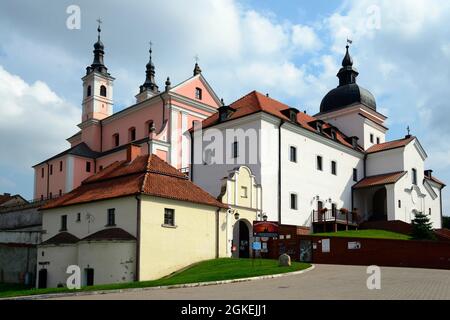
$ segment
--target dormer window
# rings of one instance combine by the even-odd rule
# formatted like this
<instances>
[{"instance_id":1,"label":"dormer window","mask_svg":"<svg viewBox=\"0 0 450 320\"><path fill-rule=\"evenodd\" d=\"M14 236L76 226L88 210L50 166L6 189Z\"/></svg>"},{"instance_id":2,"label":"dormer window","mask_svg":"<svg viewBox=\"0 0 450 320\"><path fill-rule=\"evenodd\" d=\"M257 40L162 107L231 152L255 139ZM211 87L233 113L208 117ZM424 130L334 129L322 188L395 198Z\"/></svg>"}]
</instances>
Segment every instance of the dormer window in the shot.
<instances>
[{"instance_id":1,"label":"dormer window","mask_svg":"<svg viewBox=\"0 0 450 320\"><path fill-rule=\"evenodd\" d=\"M330 134L332 139L335 140L337 139L335 138L337 138L335 129L331 129L331 133Z\"/></svg>"},{"instance_id":2,"label":"dormer window","mask_svg":"<svg viewBox=\"0 0 450 320\"><path fill-rule=\"evenodd\" d=\"M107 90L105 86L103 84L100 88L100 95L104 97L107 97Z\"/></svg>"},{"instance_id":3,"label":"dormer window","mask_svg":"<svg viewBox=\"0 0 450 320\"><path fill-rule=\"evenodd\" d=\"M316 130L318 133L322 133L322 123L318 122L316 124Z\"/></svg>"},{"instance_id":4,"label":"dormer window","mask_svg":"<svg viewBox=\"0 0 450 320\"><path fill-rule=\"evenodd\" d=\"M199 100L202 100L202 89L197 87L195 90L195 98Z\"/></svg>"}]
</instances>

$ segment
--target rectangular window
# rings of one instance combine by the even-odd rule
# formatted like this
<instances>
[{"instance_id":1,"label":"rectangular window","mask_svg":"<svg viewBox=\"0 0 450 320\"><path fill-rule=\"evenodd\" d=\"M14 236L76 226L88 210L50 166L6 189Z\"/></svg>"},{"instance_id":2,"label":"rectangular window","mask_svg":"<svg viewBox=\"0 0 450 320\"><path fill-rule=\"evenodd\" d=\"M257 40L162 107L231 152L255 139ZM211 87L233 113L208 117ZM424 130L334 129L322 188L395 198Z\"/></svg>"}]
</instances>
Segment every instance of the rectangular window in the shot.
<instances>
[{"instance_id":1,"label":"rectangular window","mask_svg":"<svg viewBox=\"0 0 450 320\"><path fill-rule=\"evenodd\" d=\"M417 185L417 170L413 168L412 171L412 184Z\"/></svg>"},{"instance_id":2,"label":"rectangular window","mask_svg":"<svg viewBox=\"0 0 450 320\"><path fill-rule=\"evenodd\" d=\"M49 168L50 172L50 175L54 174L53 173L53 165L50 165L50 170Z\"/></svg>"},{"instance_id":3,"label":"rectangular window","mask_svg":"<svg viewBox=\"0 0 450 320\"><path fill-rule=\"evenodd\" d=\"M60 161L59 166L59 171L62 172L63 170L63 161Z\"/></svg>"},{"instance_id":4,"label":"rectangular window","mask_svg":"<svg viewBox=\"0 0 450 320\"><path fill-rule=\"evenodd\" d=\"M398 208L401 208L401 200L398 200Z\"/></svg>"},{"instance_id":5,"label":"rectangular window","mask_svg":"<svg viewBox=\"0 0 450 320\"><path fill-rule=\"evenodd\" d=\"M234 143L233 141L232 148L232 158L237 158L238 156L238 143L236 140Z\"/></svg>"},{"instance_id":6,"label":"rectangular window","mask_svg":"<svg viewBox=\"0 0 450 320\"><path fill-rule=\"evenodd\" d=\"M107 216L107 226L115 226L115 208L110 208L112 209L108 209Z\"/></svg>"},{"instance_id":7,"label":"rectangular window","mask_svg":"<svg viewBox=\"0 0 450 320\"><path fill-rule=\"evenodd\" d=\"M131 128L129 132L130 136L129 135L130 141L132 141L136 140L136 130L135 128Z\"/></svg>"},{"instance_id":8,"label":"rectangular window","mask_svg":"<svg viewBox=\"0 0 450 320\"><path fill-rule=\"evenodd\" d=\"M337 175L337 165L336 161L332 161L331 164L331 172L333 175Z\"/></svg>"},{"instance_id":9,"label":"rectangular window","mask_svg":"<svg viewBox=\"0 0 450 320\"><path fill-rule=\"evenodd\" d=\"M337 212L337 207L335 203L332 203L331 207L332 217L335 217Z\"/></svg>"},{"instance_id":10,"label":"rectangular window","mask_svg":"<svg viewBox=\"0 0 450 320\"><path fill-rule=\"evenodd\" d=\"M376 138L377 144L380 144L380 138L378 137Z\"/></svg>"},{"instance_id":11,"label":"rectangular window","mask_svg":"<svg viewBox=\"0 0 450 320\"><path fill-rule=\"evenodd\" d=\"M53 195L51 191L49 194L49 198L52 199L53 197Z\"/></svg>"},{"instance_id":12,"label":"rectangular window","mask_svg":"<svg viewBox=\"0 0 450 320\"><path fill-rule=\"evenodd\" d=\"M41 178L44 178L44 168L41 168Z\"/></svg>"},{"instance_id":13,"label":"rectangular window","mask_svg":"<svg viewBox=\"0 0 450 320\"><path fill-rule=\"evenodd\" d=\"M321 156L317 156L316 164L317 168L317 170L323 171L321 170L323 170L322 163L322 158Z\"/></svg>"},{"instance_id":14,"label":"rectangular window","mask_svg":"<svg viewBox=\"0 0 450 320\"><path fill-rule=\"evenodd\" d=\"M241 197L244 198L248 198L248 188L244 186L242 186L241 189Z\"/></svg>"},{"instance_id":15,"label":"rectangular window","mask_svg":"<svg viewBox=\"0 0 450 320\"><path fill-rule=\"evenodd\" d=\"M353 168L353 181L356 182L358 181L358 173L357 168Z\"/></svg>"},{"instance_id":16,"label":"rectangular window","mask_svg":"<svg viewBox=\"0 0 450 320\"><path fill-rule=\"evenodd\" d=\"M114 134L113 137L113 142L115 147L119 146L119 134Z\"/></svg>"},{"instance_id":17,"label":"rectangular window","mask_svg":"<svg viewBox=\"0 0 450 320\"><path fill-rule=\"evenodd\" d=\"M88 161L86 163L86 172L91 172L91 163L92 162Z\"/></svg>"},{"instance_id":18,"label":"rectangular window","mask_svg":"<svg viewBox=\"0 0 450 320\"><path fill-rule=\"evenodd\" d=\"M67 215L62 215L61 218L61 227L60 231L67 231Z\"/></svg>"},{"instance_id":19,"label":"rectangular window","mask_svg":"<svg viewBox=\"0 0 450 320\"><path fill-rule=\"evenodd\" d=\"M102 171L103 170L103 166L101 164L99 167L99 171Z\"/></svg>"},{"instance_id":20,"label":"rectangular window","mask_svg":"<svg viewBox=\"0 0 450 320\"><path fill-rule=\"evenodd\" d=\"M293 146L291 146L290 149L290 160L291 162L295 162L296 164L297 160L297 148Z\"/></svg>"},{"instance_id":21,"label":"rectangular window","mask_svg":"<svg viewBox=\"0 0 450 320\"><path fill-rule=\"evenodd\" d=\"M372 134L370 134L370 143L373 143L374 141L374 135Z\"/></svg>"},{"instance_id":22,"label":"rectangular window","mask_svg":"<svg viewBox=\"0 0 450 320\"><path fill-rule=\"evenodd\" d=\"M432 208L429 208L429 214L430 216L432 212L431 209Z\"/></svg>"},{"instance_id":23,"label":"rectangular window","mask_svg":"<svg viewBox=\"0 0 450 320\"><path fill-rule=\"evenodd\" d=\"M63 190L59 189L59 196L62 196L62 191Z\"/></svg>"},{"instance_id":24,"label":"rectangular window","mask_svg":"<svg viewBox=\"0 0 450 320\"><path fill-rule=\"evenodd\" d=\"M81 213L77 213L77 217L76 222L81 222Z\"/></svg>"},{"instance_id":25,"label":"rectangular window","mask_svg":"<svg viewBox=\"0 0 450 320\"><path fill-rule=\"evenodd\" d=\"M290 208L293 210L297 210L297 195L293 193L291 193L290 196Z\"/></svg>"},{"instance_id":26,"label":"rectangular window","mask_svg":"<svg viewBox=\"0 0 450 320\"><path fill-rule=\"evenodd\" d=\"M195 91L195 95L196 99L201 100L202 100L202 89L200 88L196 88Z\"/></svg>"},{"instance_id":27,"label":"rectangular window","mask_svg":"<svg viewBox=\"0 0 450 320\"><path fill-rule=\"evenodd\" d=\"M164 225L171 226L175 226L174 213L174 209L167 209L166 207L164 214Z\"/></svg>"}]
</instances>

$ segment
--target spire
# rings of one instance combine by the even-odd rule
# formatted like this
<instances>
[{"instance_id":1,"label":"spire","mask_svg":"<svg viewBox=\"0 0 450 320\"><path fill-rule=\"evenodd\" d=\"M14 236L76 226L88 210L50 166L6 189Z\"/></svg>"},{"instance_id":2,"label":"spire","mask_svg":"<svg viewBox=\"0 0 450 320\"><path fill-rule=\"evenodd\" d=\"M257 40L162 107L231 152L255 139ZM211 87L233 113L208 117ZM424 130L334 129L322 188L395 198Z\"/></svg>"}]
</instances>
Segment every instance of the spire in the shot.
<instances>
[{"instance_id":1,"label":"spire","mask_svg":"<svg viewBox=\"0 0 450 320\"><path fill-rule=\"evenodd\" d=\"M155 67L152 61L152 42L149 42L150 47L149 52L149 61L146 66L146 78L144 83L140 88L140 92L142 92L146 90L149 90L156 94L159 92L155 80Z\"/></svg>"},{"instance_id":2,"label":"spire","mask_svg":"<svg viewBox=\"0 0 450 320\"><path fill-rule=\"evenodd\" d=\"M359 74L357 70L353 67L353 60L349 52L349 45L353 42L347 38L346 53L342 61L342 67L339 71L337 75L339 79L339 86L341 86L356 83L356 78Z\"/></svg>"},{"instance_id":3,"label":"spire","mask_svg":"<svg viewBox=\"0 0 450 320\"><path fill-rule=\"evenodd\" d=\"M102 21L100 18L97 20L98 24L98 29L97 27L98 35L98 39L96 43L94 45L94 58L93 62L90 67L87 68L87 74L88 74L94 71L97 71L101 73L108 74L106 66L104 64L104 46L101 40L101 27Z\"/></svg>"},{"instance_id":4,"label":"spire","mask_svg":"<svg viewBox=\"0 0 450 320\"><path fill-rule=\"evenodd\" d=\"M200 68L198 63L199 59L198 55L197 55L194 57L196 62L195 65L193 72L194 77L195 76L199 74L201 74L202 70Z\"/></svg>"}]
</instances>

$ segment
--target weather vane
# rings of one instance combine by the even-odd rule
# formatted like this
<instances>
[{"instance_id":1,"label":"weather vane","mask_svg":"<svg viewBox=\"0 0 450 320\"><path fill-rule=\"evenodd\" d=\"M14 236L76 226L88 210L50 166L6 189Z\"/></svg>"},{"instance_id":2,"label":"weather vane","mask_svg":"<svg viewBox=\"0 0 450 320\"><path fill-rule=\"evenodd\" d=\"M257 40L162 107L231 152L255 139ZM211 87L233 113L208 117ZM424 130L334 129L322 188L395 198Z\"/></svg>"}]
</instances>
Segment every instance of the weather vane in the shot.
<instances>
[{"instance_id":1,"label":"weather vane","mask_svg":"<svg viewBox=\"0 0 450 320\"><path fill-rule=\"evenodd\" d=\"M200 62L199 61L199 57L197 53L194 57L196 63Z\"/></svg>"},{"instance_id":2,"label":"weather vane","mask_svg":"<svg viewBox=\"0 0 450 320\"><path fill-rule=\"evenodd\" d=\"M407 133L409 137L410 134L410 128L408 124L407 129Z\"/></svg>"},{"instance_id":3,"label":"weather vane","mask_svg":"<svg viewBox=\"0 0 450 320\"><path fill-rule=\"evenodd\" d=\"M352 44L353 41L347 37L347 45Z\"/></svg>"}]
</instances>

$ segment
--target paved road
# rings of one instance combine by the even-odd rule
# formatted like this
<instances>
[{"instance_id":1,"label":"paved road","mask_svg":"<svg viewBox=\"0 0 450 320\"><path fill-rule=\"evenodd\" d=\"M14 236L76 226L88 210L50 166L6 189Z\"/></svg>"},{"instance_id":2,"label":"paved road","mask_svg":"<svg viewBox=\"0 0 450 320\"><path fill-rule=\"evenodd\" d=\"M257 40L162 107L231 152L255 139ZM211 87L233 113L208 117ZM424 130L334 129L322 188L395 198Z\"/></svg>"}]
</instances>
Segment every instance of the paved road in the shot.
<instances>
[{"instance_id":1,"label":"paved road","mask_svg":"<svg viewBox=\"0 0 450 320\"><path fill-rule=\"evenodd\" d=\"M450 299L450 271L444 270L381 267L381 290L368 290L366 284L367 276L365 266L316 265L315 269L299 275L294 275L271 279L211 286L190 288L150 290L144 291L68 297L63 299L133 299L137 300L146 299L174 299L178 300L189 299L223 299L227 300L266 299L383 299Z\"/></svg>"}]
</instances>

